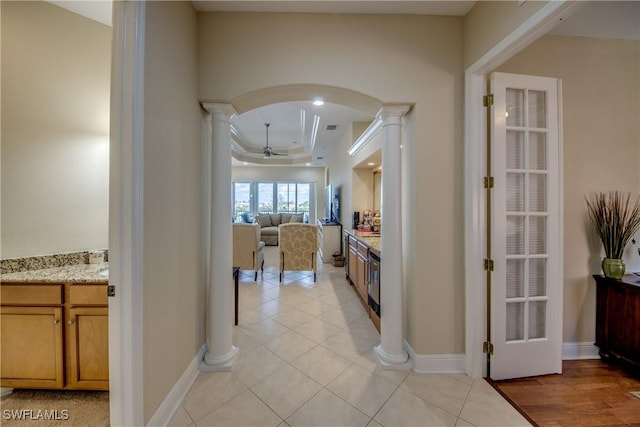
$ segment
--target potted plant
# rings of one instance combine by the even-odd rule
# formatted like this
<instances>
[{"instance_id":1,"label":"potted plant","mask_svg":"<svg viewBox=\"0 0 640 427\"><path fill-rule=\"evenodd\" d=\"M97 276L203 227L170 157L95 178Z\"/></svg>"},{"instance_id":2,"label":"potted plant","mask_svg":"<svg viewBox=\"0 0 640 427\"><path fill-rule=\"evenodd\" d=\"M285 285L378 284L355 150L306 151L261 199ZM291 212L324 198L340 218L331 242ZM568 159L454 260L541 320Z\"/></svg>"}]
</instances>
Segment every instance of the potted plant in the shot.
<instances>
[{"instance_id":1,"label":"potted plant","mask_svg":"<svg viewBox=\"0 0 640 427\"><path fill-rule=\"evenodd\" d=\"M605 276L619 279L625 274L625 265L622 259L624 250L626 246L633 236L640 228L640 199L636 199L634 205L630 205L630 194L625 195L617 191L597 193L586 199L588 216L589 220L594 226L602 242L606 255L602 262L602 268Z\"/></svg>"}]
</instances>

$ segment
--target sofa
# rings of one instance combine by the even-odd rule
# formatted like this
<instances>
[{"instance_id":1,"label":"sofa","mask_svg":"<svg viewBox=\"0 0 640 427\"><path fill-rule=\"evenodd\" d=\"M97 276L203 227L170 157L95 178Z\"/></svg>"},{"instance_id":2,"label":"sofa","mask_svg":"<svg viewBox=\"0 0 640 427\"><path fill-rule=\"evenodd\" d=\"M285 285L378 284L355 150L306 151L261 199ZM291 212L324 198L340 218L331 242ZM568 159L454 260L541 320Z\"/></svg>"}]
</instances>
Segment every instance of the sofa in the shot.
<instances>
[{"instance_id":1,"label":"sofa","mask_svg":"<svg viewBox=\"0 0 640 427\"><path fill-rule=\"evenodd\" d=\"M278 213L276 214L258 214L255 218L256 222L260 227L260 240L266 243L264 245L273 246L277 246L279 242L279 225L290 223L300 223L304 222L304 214L302 213L295 214L287 213Z\"/></svg>"}]
</instances>

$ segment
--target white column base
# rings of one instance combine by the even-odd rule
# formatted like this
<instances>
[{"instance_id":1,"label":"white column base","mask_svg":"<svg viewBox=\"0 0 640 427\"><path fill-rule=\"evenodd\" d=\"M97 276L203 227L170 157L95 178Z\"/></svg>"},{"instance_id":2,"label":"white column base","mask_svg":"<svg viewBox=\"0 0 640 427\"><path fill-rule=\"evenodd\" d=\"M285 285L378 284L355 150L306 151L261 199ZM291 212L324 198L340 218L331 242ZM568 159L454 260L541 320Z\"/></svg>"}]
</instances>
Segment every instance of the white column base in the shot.
<instances>
[{"instance_id":1,"label":"white column base","mask_svg":"<svg viewBox=\"0 0 640 427\"><path fill-rule=\"evenodd\" d=\"M375 352L378 358L378 362L383 369L387 369L391 370L396 369L400 370L403 369L412 369L411 363L408 356L408 353L404 350L399 354L395 355L387 354L382 348L382 344L374 347Z\"/></svg>"},{"instance_id":2,"label":"white column base","mask_svg":"<svg viewBox=\"0 0 640 427\"><path fill-rule=\"evenodd\" d=\"M209 351L206 352L202 361L200 364L199 369L202 372L213 372L230 371L238 353L238 348L232 345L231 351L228 353L220 357L212 357Z\"/></svg>"}]
</instances>

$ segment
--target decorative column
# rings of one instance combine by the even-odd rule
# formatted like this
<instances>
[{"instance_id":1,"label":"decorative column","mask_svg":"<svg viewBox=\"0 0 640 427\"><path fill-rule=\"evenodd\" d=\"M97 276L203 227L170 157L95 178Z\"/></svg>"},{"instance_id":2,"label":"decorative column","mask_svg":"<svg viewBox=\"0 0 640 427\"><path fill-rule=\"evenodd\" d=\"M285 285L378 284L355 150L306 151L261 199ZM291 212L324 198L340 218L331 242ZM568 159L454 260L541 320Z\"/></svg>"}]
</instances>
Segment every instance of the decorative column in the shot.
<instances>
[{"instance_id":1,"label":"decorative column","mask_svg":"<svg viewBox=\"0 0 640 427\"><path fill-rule=\"evenodd\" d=\"M381 344L375 348L377 354L382 367L388 369L405 368L408 360L408 355L404 347L404 328L402 254L402 215L401 184L401 119L410 109L410 105L385 105L382 110L380 116L383 121L382 150L383 174L382 181L381 256L381 262L383 266L380 273L381 277L380 301L381 317Z\"/></svg>"},{"instance_id":2,"label":"decorative column","mask_svg":"<svg viewBox=\"0 0 640 427\"><path fill-rule=\"evenodd\" d=\"M232 343L232 326L234 299L232 280L232 237L231 214L232 210L231 153L231 118L236 112L230 104L206 103L203 107L210 113L211 131L210 169L205 170L205 177L209 177L210 198L208 202L209 222L209 240L207 245L209 256L207 316L207 350L200 366L201 371L229 371L239 350Z\"/></svg>"}]
</instances>

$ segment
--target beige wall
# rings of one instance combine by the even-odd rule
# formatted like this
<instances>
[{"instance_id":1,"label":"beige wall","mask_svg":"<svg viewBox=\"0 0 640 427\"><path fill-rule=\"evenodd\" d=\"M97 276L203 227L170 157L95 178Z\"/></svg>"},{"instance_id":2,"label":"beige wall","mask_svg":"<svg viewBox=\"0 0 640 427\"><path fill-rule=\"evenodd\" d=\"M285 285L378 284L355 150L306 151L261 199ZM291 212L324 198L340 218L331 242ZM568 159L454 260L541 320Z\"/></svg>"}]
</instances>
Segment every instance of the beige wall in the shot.
<instances>
[{"instance_id":1,"label":"beige wall","mask_svg":"<svg viewBox=\"0 0 640 427\"><path fill-rule=\"evenodd\" d=\"M232 181L258 181L262 180L267 182L288 181L310 182L315 183L316 199L316 215L310 218L310 222L323 217L324 205L325 167L266 167L241 166L232 168Z\"/></svg>"},{"instance_id":2,"label":"beige wall","mask_svg":"<svg viewBox=\"0 0 640 427\"><path fill-rule=\"evenodd\" d=\"M37 2L1 2L2 119L1 176L1 258L10 258L68 252L108 247L109 127L111 28L47 3Z\"/></svg>"},{"instance_id":3,"label":"beige wall","mask_svg":"<svg viewBox=\"0 0 640 427\"><path fill-rule=\"evenodd\" d=\"M594 341L595 309L595 286L591 274L600 273L601 245L585 221L585 195L595 191L619 190L632 192L635 196L640 193L640 170L638 163L640 152L640 41L609 40L578 37L545 36L501 66L498 71L554 77L562 80L563 98L564 164L564 342L590 342ZM640 258L637 254L637 245L627 249L627 266L629 271L640 271Z\"/></svg>"},{"instance_id":4,"label":"beige wall","mask_svg":"<svg viewBox=\"0 0 640 427\"><path fill-rule=\"evenodd\" d=\"M200 99L226 101L258 89L293 83L312 83L347 88L386 102L416 103L404 129L412 137L404 142L411 159L405 156L404 176L409 190L405 190L405 208L408 212L404 235L407 289L411 296L407 301L407 315L411 322L407 327L409 345L419 354L459 354L464 352L464 285L462 263L464 258L463 241L463 155L462 122L463 77L462 56L462 18L421 16L268 14L248 13L201 13L199 17L199 93ZM352 171L340 170L339 162L329 164L332 184L337 184L338 175ZM342 220L350 212L348 188L343 188Z\"/></svg>"},{"instance_id":5,"label":"beige wall","mask_svg":"<svg viewBox=\"0 0 640 427\"><path fill-rule=\"evenodd\" d=\"M197 97L196 57L197 53L196 14L190 2L148 2L146 8L145 56L144 143L144 286L143 295L144 417L147 422L204 343L205 307L205 286L201 247L202 227L200 122L202 117Z\"/></svg>"},{"instance_id":6,"label":"beige wall","mask_svg":"<svg viewBox=\"0 0 640 427\"><path fill-rule=\"evenodd\" d=\"M546 5L549 1L537 0L530 0L521 5L516 0L500 1L488 1L484 0L477 2L464 18L464 67L468 67L481 57L523 23Z\"/></svg>"}]
</instances>

